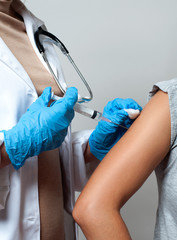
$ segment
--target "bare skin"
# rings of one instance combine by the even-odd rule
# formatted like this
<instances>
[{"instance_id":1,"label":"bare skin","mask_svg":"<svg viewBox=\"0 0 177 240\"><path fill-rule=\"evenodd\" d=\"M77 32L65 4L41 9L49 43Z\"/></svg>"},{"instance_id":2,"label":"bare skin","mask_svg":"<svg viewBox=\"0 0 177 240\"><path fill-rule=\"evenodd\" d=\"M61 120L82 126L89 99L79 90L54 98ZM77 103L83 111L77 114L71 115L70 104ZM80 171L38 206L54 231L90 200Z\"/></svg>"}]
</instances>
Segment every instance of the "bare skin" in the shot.
<instances>
[{"instance_id":1,"label":"bare skin","mask_svg":"<svg viewBox=\"0 0 177 240\"><path fill-rule=\"evenodd\" d=\"M170 115L168 95L161 91L159 91L150 101L143 110L141 114L127 132L115 146L111 150L106 156L92 175L86 186L77 201L73 212L73 216L83 231L88 240L130 240L131 238L127 228L120 215L120 209L135 192L141 187L144 182L156 167L164 158L169 151L170 147L171 128L170 123Z\"/></svg>"},{"instance_id":2,"label":"bare skin","mask_svg":"<svg viewBox=\"0 0 177 240\"><path fill-rule=\"evenodd\" d=\"M0 169L10 164L11 164L10 160L6 151L4 143L0 146L1 161L0 165Z\"/></svg>"}]
</instances>

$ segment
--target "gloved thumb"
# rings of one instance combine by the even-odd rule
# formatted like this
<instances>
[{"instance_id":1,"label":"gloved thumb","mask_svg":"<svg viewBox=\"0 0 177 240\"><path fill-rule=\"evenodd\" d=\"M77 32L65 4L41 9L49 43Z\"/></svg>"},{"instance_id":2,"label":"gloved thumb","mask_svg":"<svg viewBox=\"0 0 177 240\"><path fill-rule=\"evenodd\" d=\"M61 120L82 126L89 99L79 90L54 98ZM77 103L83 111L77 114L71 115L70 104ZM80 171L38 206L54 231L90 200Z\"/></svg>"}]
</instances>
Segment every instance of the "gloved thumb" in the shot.
<instances>
[{"instance_id":1,"label":"gloved thumb","mask_svg":"<svg viewBox=\"0 0 177 240\"><path fill-rule=\"evenodd\" d=\"M78 99L78 91L75 87L72 87L68 88L65 94L64 99L64 100L67 104L69 108L73 109L74 106Z\"/></svg>"},{"instance_id":2,"label":"gloved thumb","mask_svg":"<svg viewBox=\"0 0 177 240\"><path fill-rule=\"evenodd\" d=\"M37 110L42 107L47 107L48 104L51 99L51 87L46 87L48 88L45 88L43 92L39 98L29 107L28 111L32 111L33 112Z\"/></svg>"},{"instance_id":3,"label":"gloved thumb","mask_svg":"<svg viewBox=\"0 0 177 240\"><path fill-rule=\"evenodd\" d=\"M47 106L49 102L51 99L51 87L46 87L43 91L43 92L40 97L36 100L36 103L40 105L41 106Z\"/></svg>"}]
</instances>

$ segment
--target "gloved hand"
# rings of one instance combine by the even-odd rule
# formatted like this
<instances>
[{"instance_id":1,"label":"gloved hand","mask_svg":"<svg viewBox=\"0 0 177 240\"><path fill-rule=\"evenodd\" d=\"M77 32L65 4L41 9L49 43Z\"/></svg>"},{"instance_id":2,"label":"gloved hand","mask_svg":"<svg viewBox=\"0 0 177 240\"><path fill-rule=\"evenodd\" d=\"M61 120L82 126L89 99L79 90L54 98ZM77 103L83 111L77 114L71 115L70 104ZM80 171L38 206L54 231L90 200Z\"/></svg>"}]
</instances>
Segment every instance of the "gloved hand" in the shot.
<instances>
[{"instance_id":1,"label":"gloved hand","mask_svg":"<svg viewBox=\"0 0 177 240\"><path fill-rule=\"evenodd\" d=\"M68 88L64 97L59 100L52 103L50 107L48 107L48 104L51 99L51 87L46 87L41 96L32 104L24 115L20 119L16 126L11 129L7 131L4 130L4 141L7 153L10 159L12 164L16 170L20 168L24 163L27 158L40 154L41 152L54 149L60 146L66 136L68 127L74 116L74 112L73 107L77 100L78 96L77 89L75 88Z\"/></svg>"},{"instance_id":2,"label":"gloved hand","mask_svg":"<svg viewBox=\"0 0 177 240\"><path fill-rule=\"evenodd\" d=\"M128 128L130 127L134 120L129 118L133 118L133 109L135 109L134 113L139 113L142 109L135 101L129 98L130 99L122 99L118 98L114 100L109 102L108 103L104 109L103 116L104 117L112 121L113 123L109 122L103 120L99 121L99 122L96 128L92 133L89 139L90 150L91 152L97 159L102 160L104 157L108 152L118 141L124 134L126 131L126 129L119 126L115 124L114 123L116 123L124 126Z\"/></svg>"}]
</instances>

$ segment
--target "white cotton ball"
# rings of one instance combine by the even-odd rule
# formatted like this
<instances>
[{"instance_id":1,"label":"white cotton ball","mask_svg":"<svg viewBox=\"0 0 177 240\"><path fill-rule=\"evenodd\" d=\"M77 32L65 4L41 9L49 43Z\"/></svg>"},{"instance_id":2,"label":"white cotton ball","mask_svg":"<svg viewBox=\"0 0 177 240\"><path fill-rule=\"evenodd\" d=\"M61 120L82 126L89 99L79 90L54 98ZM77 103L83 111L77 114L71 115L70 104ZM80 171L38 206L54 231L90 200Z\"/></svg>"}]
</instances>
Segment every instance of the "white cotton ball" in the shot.
<instances>
[{"instance_id":1,"label":"white cotton ball","mask_svg":"<svg viewBox=\"0 0 177 240\"><path fill-rule=\"evenodd\" d=\"M139 116L140 112L138 109L124 109L128 114L130 119L135 119Z\"/></svg>"}]
</instances>

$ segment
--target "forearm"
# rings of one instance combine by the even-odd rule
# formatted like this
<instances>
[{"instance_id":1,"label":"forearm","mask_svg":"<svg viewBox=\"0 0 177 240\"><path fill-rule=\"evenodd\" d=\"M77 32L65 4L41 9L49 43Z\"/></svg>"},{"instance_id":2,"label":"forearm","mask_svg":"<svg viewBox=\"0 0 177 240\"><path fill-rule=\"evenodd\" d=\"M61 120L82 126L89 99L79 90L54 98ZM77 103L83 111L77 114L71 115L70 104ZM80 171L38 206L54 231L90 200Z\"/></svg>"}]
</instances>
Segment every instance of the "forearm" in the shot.
<instances>
[{"instance_id":1,"label":"forearm","mask_svg":"<svg viewBox=\"0 0 177 240\"><path fill-rule=\"evenodd\" d=\"M0 166L0 168L2 168L10 164L11 164L9 157L6 151L4 143L0 146L1 161Z\"/></svg>"},{"instance_id":2,"label":"forearm","mask_svg":"<svg viewBox=\"0 0 177 240\"><path fill-rule=\"evenodd\" d=\"M87 144L84 154L85 163L88 163L93 161L100 162L91 152L90 149L89 142L87 142Z\"/></svg>"}]
</instances>

